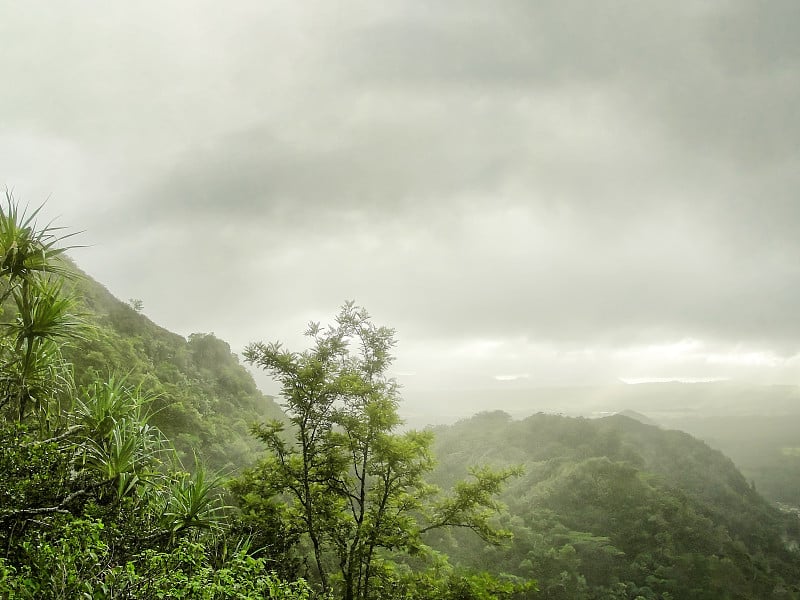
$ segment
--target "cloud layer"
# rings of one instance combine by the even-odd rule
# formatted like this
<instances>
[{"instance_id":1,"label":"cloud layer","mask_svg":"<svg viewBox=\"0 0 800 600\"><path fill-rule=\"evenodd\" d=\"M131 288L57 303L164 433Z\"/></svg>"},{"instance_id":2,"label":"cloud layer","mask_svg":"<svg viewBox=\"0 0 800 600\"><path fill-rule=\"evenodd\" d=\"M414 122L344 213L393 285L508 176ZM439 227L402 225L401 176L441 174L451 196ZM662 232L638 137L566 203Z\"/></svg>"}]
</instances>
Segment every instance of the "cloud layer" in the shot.
<instances>
[{"instance_id":1,"label":"cloud layer","mask_svg":"<svg viewBox=\"0 0 800 600\"><path fill-rule=\"evenodd\" d=\"M8 84L0 98L2 180L32 204L52 195L47 210L80 229L92 247L75 254L77 261L121 297L141 297L150 316L177 331L214 330L239 346L251 340L292 336L306 318L327 318L346 298L355 298L401 332L400 362L418 374L432 364L452 380L475 372L488 381L512 372L536 381L642 376L718 377L745 372L752 378L786 380L798 375L794 358L800 351L798 238L800 173L800 7L790 0L757 6L743 1L716 3L461 2L456 6L428 2L238 3L232 8L209 2L124 6L24 5L0 8L1 69ZM647 350L688 340L700 345L671 358Z\"/></svg>"}]
</instances>

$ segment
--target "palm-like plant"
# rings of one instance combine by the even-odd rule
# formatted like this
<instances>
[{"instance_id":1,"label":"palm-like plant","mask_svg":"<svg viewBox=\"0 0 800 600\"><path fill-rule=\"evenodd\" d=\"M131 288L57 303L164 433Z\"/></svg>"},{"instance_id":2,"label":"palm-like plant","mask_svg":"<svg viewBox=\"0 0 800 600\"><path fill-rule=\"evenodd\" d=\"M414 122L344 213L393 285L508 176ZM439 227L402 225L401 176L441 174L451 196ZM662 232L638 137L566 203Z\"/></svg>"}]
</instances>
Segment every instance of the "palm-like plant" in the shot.
<instances>
[{"instance_id":1,"label":"palm-like plant","mask_svg":"<svg viewBox=\"0 0 800 600\"><path fill-rule=\"evenodd\" d=\"M16 288L12 292L17 315L13 321L4 325L5 333L12 338L18 351L31 346L37 341L46 339L56 341L82 338L85 325L75 316L76 302L74 297L64 293L62 282L58 280L40 279L31 284L32 289Z\"/></svg>"},{"instance_id":2,"label":"palm-like plant","mask_svg":"<svg viewBox=\"0 0 800 600\"><path fill-rule=\"evenodd\" d=\"M105 437L112 429L116 422L126 418L131 418L145 424L149 419L150 415L146 409L153 399L142 392L141 387L131 388L126 385L126 377L119 377L111 376L107 381L95 382L91 385L81 389L74 403L73 416L76 421L83 426L88 436L96 440Z\"/></svg>"},{"instance_id":3,"label":"palm-like plant","mask_svg":"<svg viewBox=\"0 0 800 600\"><path fill-rule=\"evenodd\" d=\"M147 408L151 398L142 393L140 388L131 388L125 385L125 379L111 376L107 382L98 382L81 390L74 403L72 418L83 431L84 439L81 465L101 481L114 484L118 499L132 494L138 484L145 479L156 477L161 455L168 445L161 431L147 423L149 416Z\"/></svg>"},{"instance_id":4,"label":"palm-like plant","mask_svg":"<svg viewBox=\"0 0 800 600\"><path fill-rule=\"evenodd\" d=\"M222 478L215 475L210 477L202 464L195 458L195 464L194 475L184 472L178 474L167 490L168 495L162 518L163 525L170 533L170 537L173 541L182 532L190 529L203 530L216 530L220 528L224 520L224 513L229 507L223 505L218 489Z\"/></svg>"},{"instance_id":5,"label":"palm-like plant","mask_svg":"<svg viewBox=\"0 0 800 600\"><path fill-rule=\"evenodd\" d=\"M61 245L63 241L78 234L79 232L63 234L64 228L54 226L50 223L43 227L39 227L36 220L42 206L29 213L27 208L20 208L10 191L6 191L6 206L0 209L0 278L6 279L7 287L0 296L0 304L7 299L16 284L31 280L36 275L52 273L64 276L70 273L55 259L72 247Z\"/></svg>"},{"instance_id":6,"label":"palm-like plant","mask_svg":"<svg viewBox=\"0 0 800 600\"><path fill-rule=\"evenodd\" d=\"M74 315L75 300L63 293L61 282L50 278L54 274L61 277L69 272L57 258L68 249L59 243L75 234L61 234L61 228L51 226L38 227L36 219L41 207L29 213L15 202L11 194L6 191L6 207L0 207L0 306L12 297L16 311L14 317L0 328L0 408L12 407L18 421L24 421L30 409L37 415L41 427L47 427L50 420L50 408L71 382L68 366L62 358L57 342L81 336L81 324Z\"/></svg>"},{"instance_id":7,"label":"palm-like plant","mask_svg":"<svg viewBox=\"0 0 800 600\"><path fill-rule=\"evenodd\" d=\"M99 440L89 439L83 444L82 466L102 483L113 484L117 499L131 495L141 481L155 474L155 468L159 462L159 456L164 447L163 435L156 428L133 419L124 418L114 422L111 430Z\"/></svg>"},{"instance_id":8,"label":"palm-like plant","mask_svg":"<svg viewBox=\"0 0 800 600\"><path fill-rule=\"evenodd\" d=\"M49 429L48 423L54 415L51 409L60 407L61 401L70 397L73 386L72 369L62 358L58 345L51 341L45 340L32 347L31 351L20 354L14 352L12 347L0 345L0 354L2 362L0 366L0 408L11 408L15 419L22 421L30 409L36 414L42 427Z\"/></svg>"},{"instance_id":9,"label":"palm-like plant","mask_svg":"<svg viewBox=\"0 0 800 600\"><path fill-rule=\"evenodd\" d=\"M0 400L0 406L10 403L15 404L18 419L22 422L30 408L41 417L46 417L52 400L56 400L71 383L70 369L62 358L59 344L65 340L82 338L83 325L74 315L75 300L63 294L60 282L43 280L32 284L27 283L13 290L12 294L16 307L16 318L0 326L0 333L6 342L0 349L4 350L0 355L4 384L3 389L5 393Z\"/></svg>"}]
</instances>

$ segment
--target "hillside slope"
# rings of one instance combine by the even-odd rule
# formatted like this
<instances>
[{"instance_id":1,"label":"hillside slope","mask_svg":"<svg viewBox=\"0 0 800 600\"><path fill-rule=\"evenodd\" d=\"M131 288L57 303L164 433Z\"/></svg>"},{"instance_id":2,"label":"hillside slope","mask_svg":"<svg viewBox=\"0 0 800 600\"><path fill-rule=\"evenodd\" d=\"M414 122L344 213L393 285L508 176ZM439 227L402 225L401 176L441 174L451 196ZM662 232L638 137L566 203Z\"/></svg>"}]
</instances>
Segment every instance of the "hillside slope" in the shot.
<instances>
[{"instance_id":1,"label":"hillside slope","mask_svg":"<svg viewBox=\"0 0 800 600\"><path fill-rule=\"evenodd\" d=\"M720 450L732 459L749 481L753 481L757 489L770 500L794 507L800 507L800 414L771 415L767 414L748 415L722 415L703 417L687 417L669 422L670 426L687 432L705 441L712 447Z\"/></svg>"},{"instance_id":2,"label":"hillside slope","mask_svg":"<svg viewBox=\"0 0 800 600\"><path fill-rule=\"evenodd\" d=\"M504 494L509 513L502 520L516 536L507 548L485 547L466 534L435 540L437 546L466 565L539 579L541 598L668 598L695 599L798 598L800 577L796 547L798 523L775 509L752 488L727 457L684 432L662 430L619 415L595 420L538 414L516 422L503 412L481 414L450 427L438 427L436 453L440 461L438 480L444 482L470 464L524 464L527 473Z\"/></svg>"},{"instance_id":3,"label":"hillside slope","mask_svg":"<svg viewBox=\"0 0 800 600\"><path fill-rule=\"evenodd\" d=\"M252 462L261 447L248 431L252 422L281 417L282 411L272 399L259 391L251 375L239 362L226 343L211 334L192 334L188 340L157 325L125 303L117 299L100 284L74 267L80 276L71 283L85 318L92 326L87 339L64 349L65 356L74 366L76 383L80 386L108 376L126 377L129 384L138 386L154 396L152 423L159 427L175 445L185 464L190 465L196 452L214 470L238 469Z\"/></svg>"}]
</instances>

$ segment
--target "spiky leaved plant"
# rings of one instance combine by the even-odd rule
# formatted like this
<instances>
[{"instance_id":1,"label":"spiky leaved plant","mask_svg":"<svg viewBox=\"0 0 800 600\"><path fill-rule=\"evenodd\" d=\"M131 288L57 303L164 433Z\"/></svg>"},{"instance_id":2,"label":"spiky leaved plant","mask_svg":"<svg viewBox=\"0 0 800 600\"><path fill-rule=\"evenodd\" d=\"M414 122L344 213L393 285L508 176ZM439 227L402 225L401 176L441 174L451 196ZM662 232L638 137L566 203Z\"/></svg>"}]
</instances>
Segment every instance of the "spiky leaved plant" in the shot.
<instances>
[{"instance_id":1,"label":"spiky leaved plant","mask_svg":"<svg viewBox=\"0 0 800 600\"><path fill-rule=\"evenodd\" d=\"M63 292L62 281L72 273L59 258L69 247L61 244L76 233L62 233L63 229L50 224L39 228L36 219L42 207L29 211L21 207L7 190L5 206L0 206L0 308L6 305L14 314L4 319L0 333L0 408L20 423L33 414L42 430L50 429L54 407L72 387L70 369L61 356L60 344L82 337L83 325L75 315L75 299Z\"/></svg>"}]
</instances>

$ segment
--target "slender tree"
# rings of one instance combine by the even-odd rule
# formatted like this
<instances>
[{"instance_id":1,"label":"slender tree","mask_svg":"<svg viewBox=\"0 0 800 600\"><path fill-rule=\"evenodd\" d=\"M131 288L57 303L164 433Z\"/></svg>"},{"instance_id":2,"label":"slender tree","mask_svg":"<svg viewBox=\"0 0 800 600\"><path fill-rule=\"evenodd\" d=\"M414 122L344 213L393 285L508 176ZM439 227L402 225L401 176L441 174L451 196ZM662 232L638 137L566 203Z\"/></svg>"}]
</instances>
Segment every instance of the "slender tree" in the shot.
<instances>
[{"instance_id":1,"label":"slender tree","mask_svg":"<svg viewBox=\"0 0 800 600\"><path fill-rule=\"evenodd\" d=\"M472 481L459 483L452 495L442 497L438 489L424 480L435 464L430 449L433 437L429 431L400 431L398 385L388 374L395 342L393 329L374 325L367 311L351 302L344 305L332 326L324 328L312 322L305 333L313 341L310 348L302 353L289 352L278 343L249 345L244 354L247 361L268 371L279 382L289 424L277 421L255 427L254 433L266 444L267 455L256 468L248 472L233 486L245 512L269 496L287 531L309 543L313 572L323 592L335 591L345 600L364 600L370 597L380 552L416 553L423 548L422 533L441 526L468 527L490 541L502 535L491 527L488 520L498 507L493 498L514 471L493 472L487 469L475 470Z\"/></svg>"}]
</instances>

